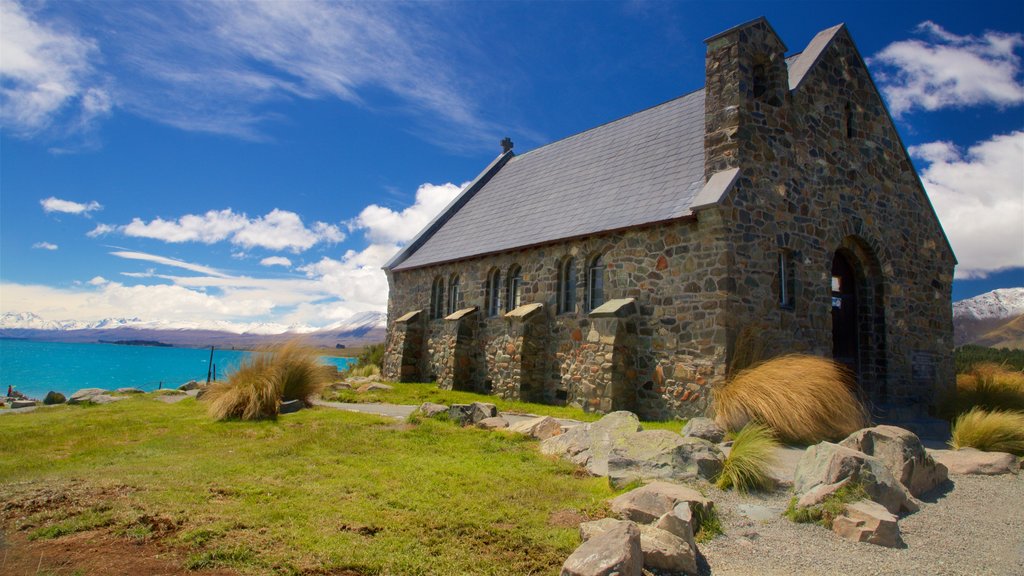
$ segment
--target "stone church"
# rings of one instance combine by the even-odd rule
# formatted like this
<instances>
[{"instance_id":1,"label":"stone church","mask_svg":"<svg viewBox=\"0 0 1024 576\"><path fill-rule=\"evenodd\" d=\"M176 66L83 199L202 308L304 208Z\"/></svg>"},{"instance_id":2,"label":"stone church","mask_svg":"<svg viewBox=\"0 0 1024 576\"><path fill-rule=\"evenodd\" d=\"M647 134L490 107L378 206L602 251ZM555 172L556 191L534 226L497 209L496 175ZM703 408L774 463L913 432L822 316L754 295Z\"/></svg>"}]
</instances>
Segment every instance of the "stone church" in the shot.
<instances>
[{"instance_id":1,"label":"stone church","mask_svg":"<svg viewBox=\"0 0 1024 576\"><path fill-rule=\"evenodd\" d=\"M590 411L631 410L650 420L701 414L709 407L711 386L724 381L736 361L754 346L770 356L794 351L837 359L855 373L858 391L882 420L922 413L953 380L951 292L955 257L888 112L847 29L841 25L819 32L802 52L787 56L787 47L763 17L706 39L706 83L702 89L517 156L506 138L503 152L432 222L385 266L390 288L384 377L402 381L437 381L441 387L491 393L512 399L578 406Z\"/></svg>"}]
</instances>

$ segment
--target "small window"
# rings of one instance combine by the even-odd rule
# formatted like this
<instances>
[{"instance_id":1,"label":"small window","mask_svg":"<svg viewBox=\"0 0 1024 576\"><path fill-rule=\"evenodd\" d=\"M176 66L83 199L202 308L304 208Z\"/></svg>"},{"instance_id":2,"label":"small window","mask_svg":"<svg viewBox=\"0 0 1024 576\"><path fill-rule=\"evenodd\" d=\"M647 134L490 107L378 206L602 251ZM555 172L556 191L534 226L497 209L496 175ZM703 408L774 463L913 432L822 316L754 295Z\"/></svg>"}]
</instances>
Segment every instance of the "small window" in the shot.
<instances>
[{"instance_id":1,"label":"small window","mask_svg":"<svg viewBox=\"0 0 1024 576\"><path fill-rule=\"evenodd\" d=\"M795 305L795 270L793 264L793 258L791 250L780 250L778 257L778 268L779 304L780 308L792 309Z\"/></svg>"},{"instance_id":2,"label":"small window","mask_svg":"<svg viewBox=\"0 0 1024 576\"><path fill-rule=\"evenodd\" d=\"M587 271L587 310L591 311L597 308L603 304L605 300L604 286L605 282L605 265L603 255L598 255L592 259Z\"/></svg>"},{"instance_id":3,"label":"small window","mask_svg":"<svg viewBox=\"0 0 1024 576\"><path fill-rule=\"evenodd\" d=\"M559 269L558 286L558 314L575 312L576 296L576 268L575 259L571 257L567 257L563 261Z\"/></svg>"},{"instance_id":4,"label":"small window","mask_svg":"<svg viewBox=\"0 0 1024 576\"><path fill-rule=\"evenodd\" d=\"M752 89L754 98L759 99L764 96L768 89L767 65L763 63L758 63L753 66L752 75Z\"/></svg>"},{"instance_id":5,"label":"small window","mask_svg":"<svg viewBox=\"0 0 1024 576\"><path fill-rule=\"evenodd\" d=\"M500 310L500 292L501 294L500 271L497 269L493 269L488 276L485 295L486 299L486 313L488 317L492 317L497 316Z\"/></svg>"},{"instance_id":6,"label":"small window","mask_svg":"<svg viewBox=\"0 0 1024 576\"><path fill-rule=\"evenodd\" d=\"M430 319L437 319L443 317L444 313L444 283L442 278L439 276L434 279L431 290L430 313Z\"/></svg>"},{"instance_id":7,"label":"small window","mask_svg":"<svg viewBox=\"0 0 1024 576\"><path fill-rule=\"evenodd\" d=\"M461 300L460 299L459 275L453 275L449 281L448 300L448 315L460 309Z\"/></svg>"},{"instance_id":8,"label":"small window","mask_svg":"<svg viewBox=\"0 0 1024 576\"><path fill-rule=\"evenodd\" d=\"M847 101L845 109L845 126L846 136L848 139L852 139L855 133L854 116L854 111L852 105Z\"/></svg>"},{"instance_id":9,"label":"small window","mask_svg":"<svg viewBox=\"0 0 1024 576\"><path fill-rule=\"evenodd\" d=\"M521 268L517 265L513 265L509 270L508 274L506 300L506 311L510 311L520 306L522 293L522 277Z\"/></svg>"}]
</instances>

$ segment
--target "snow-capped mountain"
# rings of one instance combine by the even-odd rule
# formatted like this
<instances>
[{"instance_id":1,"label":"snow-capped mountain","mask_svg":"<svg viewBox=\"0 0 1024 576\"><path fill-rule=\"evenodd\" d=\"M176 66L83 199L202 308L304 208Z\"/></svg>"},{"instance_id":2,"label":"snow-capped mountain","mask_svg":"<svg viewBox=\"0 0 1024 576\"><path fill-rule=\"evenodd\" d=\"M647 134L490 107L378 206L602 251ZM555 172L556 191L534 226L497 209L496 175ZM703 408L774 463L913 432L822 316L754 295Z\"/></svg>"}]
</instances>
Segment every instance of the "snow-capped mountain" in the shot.
<instances>
[{"instance_id":1,"label":"snow-capped mountain","mask_svg":"<svg viewBox=\"0 0 1024 576\"><path fill-rule=\"evenodd\" d=\"M345 320L330 324L321 329L322 331L345 332L362 329L369 329L386 326L387 317L385 313L377 311L369 311L356 314Z\"/></svg>"},{"instance_id":2,"label":"snow-capped mountain","mask_svg":"<svg viewBox=\"0 0 1024 576\"><path fill-rule=\"evenodd\" d=\"M959 301L953 304L953 312L954 318L992 319L1010 319L1024 314L1024 287L999 289L971 298Z\"/></svg>"},{"instance_id":3,"label":"snow-capped mountain","mask_svg":"<svg viewBox=\"0 0 1024 576\"><path fill-rule=\"evenodd\" d=\"M998 289L972 298L959 301L953 304L954 340L956 345L973 344L995 347L1024 348L1024 292L1024 288L1012 288Z\"/></svg>"}]
</instances>

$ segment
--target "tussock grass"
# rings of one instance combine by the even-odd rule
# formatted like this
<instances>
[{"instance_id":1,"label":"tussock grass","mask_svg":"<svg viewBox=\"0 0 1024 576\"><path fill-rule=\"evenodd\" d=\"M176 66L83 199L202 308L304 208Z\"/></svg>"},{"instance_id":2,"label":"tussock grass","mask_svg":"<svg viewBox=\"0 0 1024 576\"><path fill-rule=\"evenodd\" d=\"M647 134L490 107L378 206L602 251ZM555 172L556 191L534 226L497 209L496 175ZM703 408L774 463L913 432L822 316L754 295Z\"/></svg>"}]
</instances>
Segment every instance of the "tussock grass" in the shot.
<instances>
[{"instance_id":1,"label":"tussock grass","mask_svg":"<svg viewBox=\"0 0 1024 576\"><path fill-rule=\"evenodd\" d=\"M955 395L943 403L943 413L951 419L976 407L988 410L1009 410L1024 412L1024 373L992 363L981 363L976 365L967 373L957 375Z\"/></svg>"},{"instance_id":2,"label":"tussock grass","mask_svg":"<svg viewBox=\"0 0 1024 576\"><path fill-rule=\"evenodd\" d=\"M854 384L848 371L833 361L819 357L803 355L786 355L769 360L739 373L729 381L713 390L713 406L717 423L729 430L739 430L754 420L771 428L779 439L785 442L811 444L826 440L840 439L867 425L868 420L866 410L852 391Z\"/></svg>"},{"instance_id":3,"label":"tussock grass","mask_svg":"<svg viewBox=\"0 0 1024 576\"><path fill-rule=\"evenodd\" d=\"M362 365L364 366L353 367L347 372L346 376L351 377L367 377L381 374L380 373L380 368L374 364Z\"/></svg>"},{"instance_id":4,"label":"tussock grass","mask_svg":"<svg viewBox=\"0 0 1024 576\"><path fill-rule=\"evenodd\" d=\"M730 451L724 462L722 471L716 482L717 486L722 489L735 488L741 492L768 490L774 487L774 482L768 472L776 459L775 449L779 447L779 443L771 429L756 422L750 422L736 434Z\"/></svg>"},{"instance_id":5,"label":"tussock grass","mask_svg":"<svg viewBox=\"0 0 1024 576\"><path fill-rule=\"evenodd\" d=\"M235 419L248 420L271 419L277 416L281 400L301 400L309 405L314 397L320 393L329 382L328 375L313 351L293 341L276 348L263 349L244 360L237 370L230 375L227 381L212 383L202 400L207 403L209 415L218 420Z\"/></svg>"},{"instance_id":6,"label":"tussock grass","mask_svg":"<svg viewBox=\"0 0 1024 576\"><path fill-rule=\"evenodd\" d=\"M957 418L954 424L950 444L954 448L972 447L984 451L1007 452L1024 457L1024 413L1008 411L986 411L976 407Z\"/></svg>"}]
</instances>

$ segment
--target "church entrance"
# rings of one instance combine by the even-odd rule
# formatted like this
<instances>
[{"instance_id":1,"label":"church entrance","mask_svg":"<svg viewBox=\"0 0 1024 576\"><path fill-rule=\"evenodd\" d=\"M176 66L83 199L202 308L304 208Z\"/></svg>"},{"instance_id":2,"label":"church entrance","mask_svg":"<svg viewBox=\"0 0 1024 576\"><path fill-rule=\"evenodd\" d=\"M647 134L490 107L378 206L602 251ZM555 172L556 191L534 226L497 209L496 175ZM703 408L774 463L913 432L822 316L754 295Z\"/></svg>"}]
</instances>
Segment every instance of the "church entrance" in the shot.
<instances>
[{"instance_id":1,"label":"church entrance","mask_svg":"<svg viewBox=\"0 0 1024 576\"><path fill-rule=\"evenodd\" d=\"M846 237L834 253L831 268L831 306L833 359L850 370L856 380L857 392L869 406L887 402L887 361L884 280L882 269L875 252L861 239L855 236Z\"/></svg>"},{"instance_id":2,"label":"church entrance","mask_svg":"<svg viewBox=\"0 0 1024 576\"><path fill-rule=\"evenodd\" d=\"M833 347L833 359L844 365L859 379L858 320L858 308L857 279L854 267L847 256L841 251L836 251L833 261L831 272L831 292Z\"/></svg>"}]
</instances>

